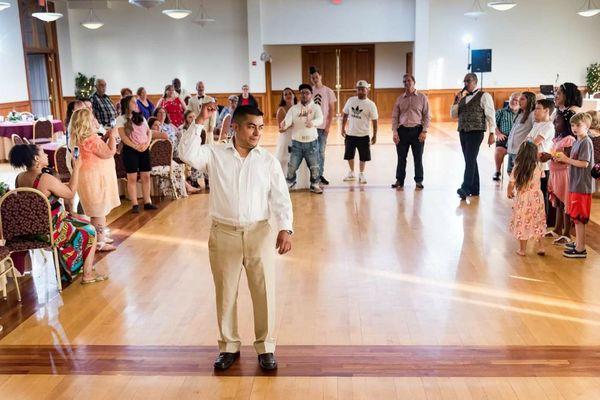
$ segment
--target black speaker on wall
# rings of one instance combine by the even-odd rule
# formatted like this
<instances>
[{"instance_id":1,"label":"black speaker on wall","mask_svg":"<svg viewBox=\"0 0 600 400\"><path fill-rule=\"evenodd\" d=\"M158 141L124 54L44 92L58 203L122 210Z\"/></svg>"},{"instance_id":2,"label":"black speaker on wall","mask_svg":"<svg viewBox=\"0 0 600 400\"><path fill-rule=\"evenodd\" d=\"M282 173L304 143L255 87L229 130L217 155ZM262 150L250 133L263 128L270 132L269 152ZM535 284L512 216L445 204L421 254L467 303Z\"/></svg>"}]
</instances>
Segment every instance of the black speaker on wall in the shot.
<instances>
[{"instance_id":1,"label":"black speaker on wall","mask_svg":"<svg viewBox=\"0 0 600 400\"><path fill-rule=\"evenodd\" d=\"M472 67L472 72L492 72L492 49L480 49L478 50L472 50L471 54L472 64L471 69Z\"/></svg>"}]
</instances>

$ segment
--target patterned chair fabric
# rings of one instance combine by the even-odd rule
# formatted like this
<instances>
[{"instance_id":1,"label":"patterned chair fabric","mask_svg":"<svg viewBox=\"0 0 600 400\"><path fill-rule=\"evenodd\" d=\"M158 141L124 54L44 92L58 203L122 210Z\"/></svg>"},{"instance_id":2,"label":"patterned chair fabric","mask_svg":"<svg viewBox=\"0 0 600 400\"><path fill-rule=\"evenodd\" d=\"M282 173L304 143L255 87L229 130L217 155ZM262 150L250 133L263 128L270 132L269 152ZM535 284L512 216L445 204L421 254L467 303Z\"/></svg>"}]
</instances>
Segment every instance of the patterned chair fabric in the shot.
<instances>
[{"instance_id":1,"label":"patterned chair fabric","mask_svg":"<svg viewBox=\"0 0 600 400\"><path fill-rule=\"evenodd\" d=\"M41 143L50 142L53 136L53 126L52 121L46 120L39 120L34 123L33 128L33 143Z\"/></svg>"},{"instance_id":2,"label":"patterned chair fabric","mask_svg":"<svg viewBox=\"0 0 600 400\"><path fill-rule=\"evenodd\" d=\"M600 163L600 135L599 137L595 137L591 138L593 144L594 154L594 163Z\"/></svg>"},{"instance_id":3,"label":"patterned chair fabric","mask_svg":"<svg viewBox=\"0 0 600 400\"><path fill-rule=\"evenodd\" d=\"M169 167L171 166L173 146L169 140L158 140L153 142L150 146L150 152L151 166L154 167L162 166Z\"/></svg>"},{"instance_id":4,"label":"patterned chair fabric","mask_svg":"<svg viewBox=\"0 0 600 400\"><path fill-rule=\"evenodd\" d=\"M12 142L13 146L16 145L25 144L25 141L20 136L16 134L12 134L11 137Z\"/></svg>"},{"instance_id":5,"label":"patterned chair fabric","mask_svg":"<svg viewBox=\"0 0 600 400\"><path fill-rule=\"evenodd\" d=\"M9 243L20 238L19 237L35 235L50 236L52 231L51 223L50 208L48 201L44 195L40 192L32 189L18 189L7 192L0 201L0 216L2 224L2 228L3 238Z\"/></svg>"},{"instance_id":6,"label":"patterned chair fabric","mask_svg":"<svg viewBox=\"0 0 600 400\"><path fill-rule=\"evenodd\" d=\"M67 146L60 146L55 152L54 156L55 158L54 163L55 169L61 182L66 183L70 182L71 175L69 170L67 166L67 162L66 158L67 154Z\"/></svg>"}]
</instances>

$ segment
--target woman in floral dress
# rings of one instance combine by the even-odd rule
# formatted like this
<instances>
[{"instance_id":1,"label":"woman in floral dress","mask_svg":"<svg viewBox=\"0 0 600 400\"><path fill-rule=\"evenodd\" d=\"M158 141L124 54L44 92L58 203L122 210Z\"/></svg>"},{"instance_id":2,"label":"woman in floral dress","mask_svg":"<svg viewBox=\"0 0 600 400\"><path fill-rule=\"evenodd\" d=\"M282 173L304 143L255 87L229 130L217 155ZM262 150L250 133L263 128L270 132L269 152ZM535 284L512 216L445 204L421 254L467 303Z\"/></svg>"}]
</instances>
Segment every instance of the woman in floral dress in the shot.
<instances>
[{"instance_id":1,"label":"woman in floral dress","mask_svg":"<svg viewBox=\"0 0 600 400\"><path fill-rule=\"evenodd\" d=\"M16 179L16 187L29 187L39 190L47 197L51 205L52 223L52 238L58 250L62 281L69 282L83 270L82 284L92 283L107 280L108 276L95 271L93 267L93 262L96 246L96 235L95 228L87 221L66 212L59 199L63 198L72 199L77 191L81 159L74 160L73 171L69 185L64 184L54 176L45 172L48 166L48 156L39 146L28 144L14 146L11 150L9 157L11 165L16 168L26 168L26 171L19 174Z\"/></svg>"}]
</instances>

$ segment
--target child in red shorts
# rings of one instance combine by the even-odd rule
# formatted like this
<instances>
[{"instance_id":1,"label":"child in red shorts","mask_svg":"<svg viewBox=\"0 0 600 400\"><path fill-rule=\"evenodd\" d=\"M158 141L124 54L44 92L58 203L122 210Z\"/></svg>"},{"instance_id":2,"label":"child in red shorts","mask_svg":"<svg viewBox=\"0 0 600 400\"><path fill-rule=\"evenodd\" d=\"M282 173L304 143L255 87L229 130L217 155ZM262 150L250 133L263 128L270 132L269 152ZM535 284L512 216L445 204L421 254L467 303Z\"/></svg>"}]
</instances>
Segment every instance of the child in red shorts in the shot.
<instances>
[{"instance_id":1,"label":"child in red shorts","mask_svg":"<svg viewBox=\"0 0 600 400\"><path fill-rule=\"evenodd\" d=\"M559 162L565 163L569 165L569 200L567 205L567 213L575 224L576 236L576 241L565 244L566 249L562 255L569 258L586 258L587 254L585 244L585 226L589 220L594 181L591 175L591 171L594 164L594 157L593 144L588 134L592 121L591 115L584 113L577 113L570 120L573 133L577 136L577 140L573 145L569 157L561 153L555 154L554 159Z\"/></svg>"}]
</instances>

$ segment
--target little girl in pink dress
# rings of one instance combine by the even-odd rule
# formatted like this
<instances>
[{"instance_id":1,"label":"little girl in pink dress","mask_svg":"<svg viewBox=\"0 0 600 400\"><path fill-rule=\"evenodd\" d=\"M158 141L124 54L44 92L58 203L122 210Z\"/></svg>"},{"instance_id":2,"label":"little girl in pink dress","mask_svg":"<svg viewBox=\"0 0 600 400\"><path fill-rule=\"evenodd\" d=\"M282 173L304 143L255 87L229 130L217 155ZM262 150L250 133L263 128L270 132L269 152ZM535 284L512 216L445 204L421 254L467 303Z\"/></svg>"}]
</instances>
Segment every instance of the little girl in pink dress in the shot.
<instances>
[{"instance_id":1,"label":"little girl in pink dress","mask_svg":"<svg viewBox=\"0 0 600 400\"><path fill-rule=\"evenodd\" d=\"M537 146L530 142L524 142L521 146L517 155L516 163L511 175L507 194L510 199L514 198L513 211L509 227L510 232L519 240L520 247L516 254L521 256L525 254L528 239L535 239L538 247L537 255L545 255L542 238L546 232L546 218L543 194L541 190L540 180L544 170L538 161Z\"/></svg>"}]
</instances>

